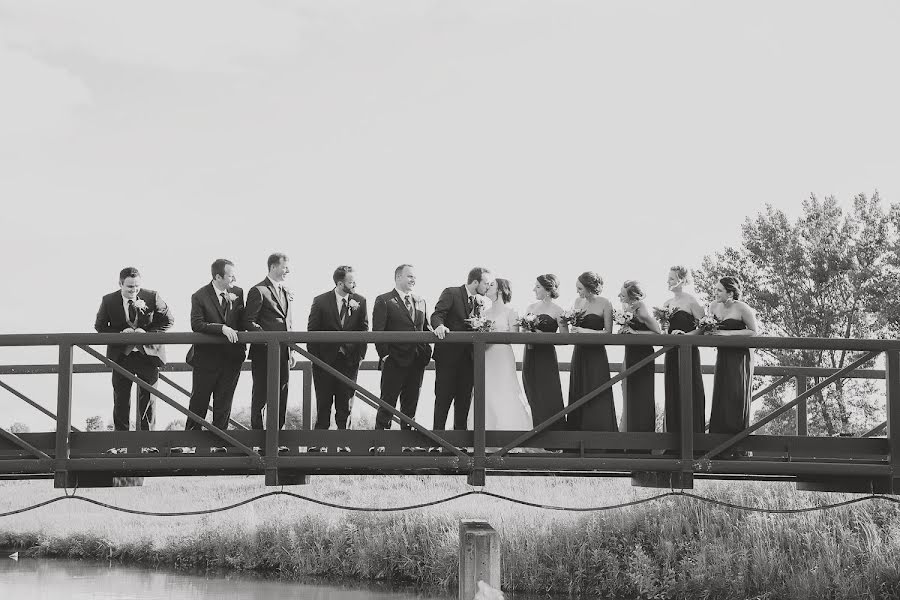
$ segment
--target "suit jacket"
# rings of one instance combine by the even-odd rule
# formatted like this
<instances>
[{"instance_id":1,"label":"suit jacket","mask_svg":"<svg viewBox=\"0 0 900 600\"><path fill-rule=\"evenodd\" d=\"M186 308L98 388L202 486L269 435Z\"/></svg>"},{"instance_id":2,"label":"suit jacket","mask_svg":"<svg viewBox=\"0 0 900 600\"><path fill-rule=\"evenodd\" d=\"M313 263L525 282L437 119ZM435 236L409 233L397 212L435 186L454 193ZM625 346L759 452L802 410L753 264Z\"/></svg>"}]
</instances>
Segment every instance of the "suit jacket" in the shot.
<instances>
[{"instance_id":1,"label":"suit jacket","mask_svg":"<svg viewBox=\"0 0 900 600\"><path fill-rule=\"evenodd\" d=\"M292 327L292 302L289 292L278 293L270 279L267 277L248 291L244 313L244 329L249 332L258 331L290 331ZM251 344L249 354L252 355L265 353L265 344Z\"/></svg>"},{"instance_id":2,"label":"suit jacket","mask_svg":"<svg viewBox=\"0 0 900 600\"><path fill-rule=\"evenodd\" d=\"M191 297L191 329L195 332L221 336L223 324L240 332L243 328L244 310L244 291L240 288L234 287L227 291L238 297L224 311L219 297L210 282L198 290ZM191 346L186 357L186 362L193 367L202 367L213 368L225 362L239 365L244 361L246 354L246 345L241 343L229 344L196 344Z\"/></svg>"},{"instance_id":3,"label":"suit jacket","mask_svg":"<svg viewBox=\"0 0 900 600\"><path fill-rule=\"evenodd\" d=\"M366 299L361 295L353 293L349 294L348 301L355 300L360 306L354 310L349 309L343 327L340 322L340 315L334 290L330 290L314 298L310 311L307 331L368 331L369 326L366 303ZM350 359L358 362L364 359L367 349L367 343L330 344L326 343L308 343L307 348L310 353L332 365L341 349Z\"/></svg>"},{"instance_id":4,"label":"suit jacket","mask_svg":"<svg viewBox=\"0 0 900 600\"><path fill-rule=\"evenodd\" d=\"M430 331L426 318L426 303L422 298L413 294L412 298L416 317L411 317L400 295L395 289L376 298L373 309L372 331ZM426 343L418 344L398 344L376 343L376 349L380 358L380 364L389 354L395 363L403 367L411 365L424 368L429 363L432 353L431 345Z\"/></svg>"},{"instance_id":5,"label":"suit jacket","mask_svg":"<svg viewBox=\"0 0 900 600\"><path fill-rule=\"evenodd\" d=\"M143 329L147 332L161 332L170 329L174 324L174 317L166 304L156 291L141 288L136 298L146 303L146 309L137 311L136 327ZM95 321L95 330L100 333L119 333L132 325L127 321L127 316L123 303L122 292L118 290L103 297ZM166 361L164 344L148 344L141 346L145 354L152 358L158 366L164 365ZM116 362L124 355L127 345L108 345L106 356Z\"/></svg>"},{"instance_id":6,"label":"suit jacket","mask_svg":"<svg viewBox=\"0 0 900 600\"><path fill-rule=\"evenodd\" d=\"M436 305L430 320L432 328L436 328L442 324L452 331L472 331L465 319L469 318L468 303L468 294L464 285L462 286L446 288L442 293ZM436 361L443 359L456 360L466 353L471 353L471 346L467 344L437 344L434 351L434 357ZM476 313L479 311L476 304Z\"/></svg>"}]
</instances>

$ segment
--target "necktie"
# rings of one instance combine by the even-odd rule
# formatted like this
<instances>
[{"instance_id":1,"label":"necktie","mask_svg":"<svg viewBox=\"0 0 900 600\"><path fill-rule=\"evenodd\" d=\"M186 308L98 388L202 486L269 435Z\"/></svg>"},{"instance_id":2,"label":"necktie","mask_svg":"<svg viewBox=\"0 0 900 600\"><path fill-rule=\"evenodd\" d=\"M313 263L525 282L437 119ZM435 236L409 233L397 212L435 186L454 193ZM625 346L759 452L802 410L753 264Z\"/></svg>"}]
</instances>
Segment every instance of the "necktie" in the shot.
<instances>
[{"instance_id":1,"label":"necktie","mask_svg":"<svg viewBox=\"0 0 900 600\"><path fill-rule=\"evenodd\" d=\"M411 301L410 295L406 295L405 300L405 302L406 306L411 318L415 321L415 311Z\"/></svg>"},{"instance_id":2,"label":"necktie","mask_svg":"<svg viewBox=\"0 0 900 600\"><path fill-rule=\"evenodd\" d=\"M474 316L474 297L469 295L468 300L468 313L470 316Z\"/></svg>"},{"instance_id":3,"label":"necktie","mask_svg":"<svg viewBox=\"0 0 900 600\"><path fill-rule=\"evenodd\" d=\"M134 300L128 300L128 319L131 323L135 323L136 321L137 314L136 310L134 306Z\"/></svg>"},{"instance_id":4,"label":"necktie","mask_svg":"<svg viewBox=\"0 0 900 600\"><path fill-rule=\"evenodd\" d=\"M348 306L348 302L347 298L343 298L339 317L342 328L343 327L347 314Z\"/></svg>"},{"instance_id":5,"label":"necktie","mask_svg":"<svg viewBox=\"0 0 900 600\"><path fill-rule=\"evenodd\" d=\"M221 307L223 311L223 312L227 317L228 307L228 303L226 297L225 292L221 292L220 294L221 302Z\"/></svg>"}]
</instances>

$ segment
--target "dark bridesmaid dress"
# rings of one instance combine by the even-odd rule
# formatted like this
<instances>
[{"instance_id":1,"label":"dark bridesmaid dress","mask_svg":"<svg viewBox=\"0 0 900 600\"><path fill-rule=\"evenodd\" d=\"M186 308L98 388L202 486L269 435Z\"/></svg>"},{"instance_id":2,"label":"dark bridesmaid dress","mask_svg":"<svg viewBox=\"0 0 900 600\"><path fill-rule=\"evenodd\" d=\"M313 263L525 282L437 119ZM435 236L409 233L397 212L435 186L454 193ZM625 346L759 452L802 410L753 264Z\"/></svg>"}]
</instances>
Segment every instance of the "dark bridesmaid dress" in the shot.
<instances>
[{"instance_id":1,"label":"dark bridesmaid dress","mask_svg":"<svg viewBox=\"0 0 900 600\"><path fill-rule=\"evenodd\" d=\"M535 427L564 409L556 347L550 344L527 344L524 352L522 373L523 387L532 411L532 421ZM558 329L558 322L548 314L540 314L537 327L541 332L555 333ZM564 417L555 422L549 429L556 430L567 429Z\"/></svg>"},{"instance_id":2,"label":"dark bridesmaid dress","mask_svg":"<svg viewBox=\"0 0 900 600\"><path fill-rule=\"evenodd\" d=\"M665 427L667 432L681 432L681 402L678 347L665 353ZM705 430L705 393L703 384L699 349L695 345L692 349L692 390L693 412L693 432L702 434ZM680 330L686 333L695 329L697 321L692 314L683 310L677 310L670 318L668 334L675 330Z\"/></svg>"},{"instance_id":3,"label":"dark bridesmaid dress","mask_svg":"<svg viewBox=\"0 0 900 600\"><path fill-rule=\"evenodd\" d=\"M749 415L753 366L750 350L745 348L729 348L719 347L717 351L709 431L711 433L737 433L749 427ZM718 327L722 330L739 330L747 328L741 319L724 319Z\"/></svg>"},{"instance_id":4,"label":"dark bridesmaid dress","mask_svg":"<svg viewBox=\"0 0 900 600\"><path fill-rule=\"evenodd\" d=\"M634 373L628 376L624 384L625 422L625 430L629 432L655 432L656 415L655 406L655 362L650 362ZM630 345L625 347L624 366L626 368L653 354L654 350L653 346L637 345ZM649 331L648 327L642 322L632 317L628 324L634 331Z\"/></svg>"},{"instance_id":5,"label":"dark bridesmaid dress","mask_svg":"<svg viewBox=\"0 0 900 600\"><path fill-rule=\"evenodd\" d=\"M569 405L611 379L610 369L605 345L575 345L572 356L569 392ZM618 426L612 389L609 388L569 414L569 429L573 431L618 431ZM583 316L578 326L589 329L604 330L604 317L590 313Z\"/></svg>"}]
</instances>

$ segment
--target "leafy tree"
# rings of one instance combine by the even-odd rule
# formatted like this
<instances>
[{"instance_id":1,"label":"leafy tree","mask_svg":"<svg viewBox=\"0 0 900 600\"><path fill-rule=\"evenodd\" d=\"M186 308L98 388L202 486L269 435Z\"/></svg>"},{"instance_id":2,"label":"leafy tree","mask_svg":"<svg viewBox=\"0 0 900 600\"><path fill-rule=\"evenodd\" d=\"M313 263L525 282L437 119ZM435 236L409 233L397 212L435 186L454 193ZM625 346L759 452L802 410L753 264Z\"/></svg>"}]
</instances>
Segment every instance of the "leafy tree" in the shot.
<instances>
[{"instance_id":1,"label":"leafy tree","mask_svg":"<svg viewBox=\"0 0 900 600\"><path fill-rule=\"evenodd\" d=\"M900 291L900 259L896 256L900 245L900 207L894 205L885 213L877 192L870 197L859 194L846 212L831 195L820 202L814 195L803 203L803 214L792 223L784 212L769 205L754 218L747 218L742 227L742 244L705 257L701 268L693 273L701 291L712 290L720 276L737 275L744 284L744 298L757 312L763 335L778 336L832 338L883 338L900 328L900 309L892 304ZM810 398L810 432L831 435L844 432L861 432L884 417L873 380L840 380ZM861 353L830 350L759 349L764 364L840 369L860 357ZM764 399L765 413L784 403L777 394ZM810 387L821 381L822 377L814 377L809 381ZM781 427L796 417L785 415Z\"/></svg>"},{"instance_id":2,"label":"leafy tree","mask_svg":"<svg viewBox=\"0 0 900 600\"><path fill-rule=\"evenodd\" d=\"M102 417L97 415L86 418L86 431L103 431L105 427Z\"/></svg>"}]
</instances>

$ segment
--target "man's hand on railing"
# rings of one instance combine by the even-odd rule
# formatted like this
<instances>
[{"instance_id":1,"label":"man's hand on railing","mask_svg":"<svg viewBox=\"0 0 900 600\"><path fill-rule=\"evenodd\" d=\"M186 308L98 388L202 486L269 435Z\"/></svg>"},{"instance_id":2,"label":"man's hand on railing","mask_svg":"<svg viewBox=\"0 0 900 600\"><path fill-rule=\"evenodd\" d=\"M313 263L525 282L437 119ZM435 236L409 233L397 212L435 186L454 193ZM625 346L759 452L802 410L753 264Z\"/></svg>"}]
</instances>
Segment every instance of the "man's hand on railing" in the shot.
<instances>
[{"instance_id":1,"label":"man's hand on railing","mask_svg":"<svg viewBox=\"0 0 900 600\"><path fill-rule=\"evenodd\" d=\"M127 327L120 332L122 333L134 333L135 331L133 328Z\"/></svg>"},{"instance_id":2,"label":"man's hand on railing","mask_svg":"<svg viewBox=\"0 0 900 600\"><path fill-rule=\"evenodd\" d=\"M132 331L135 333L146 333L146 331L144 329L140 328L136 328Z\"/></svg>"},{"instance_id":3,"label":"man's hand on railing","mask_svg":"<svg viewBox=\"0 0 900 600\"><path fill-rule=\"evenodd\" d=\"M236 331L227 325L222 325L222 334L227 338L229 342L234 343L238 342L238 335Z\"/></svg>"},{"instance_id":4,"label":"man's hand on railing","mask_svg":"<svg viewBox=\"0 0 900 600\"><path fill-rule=\"evenodd\" d=\"M433 330L435 335L442 340L444 339L446 333L451 332L445 325L440 325Z\"/></svg>"}]
</instances>

